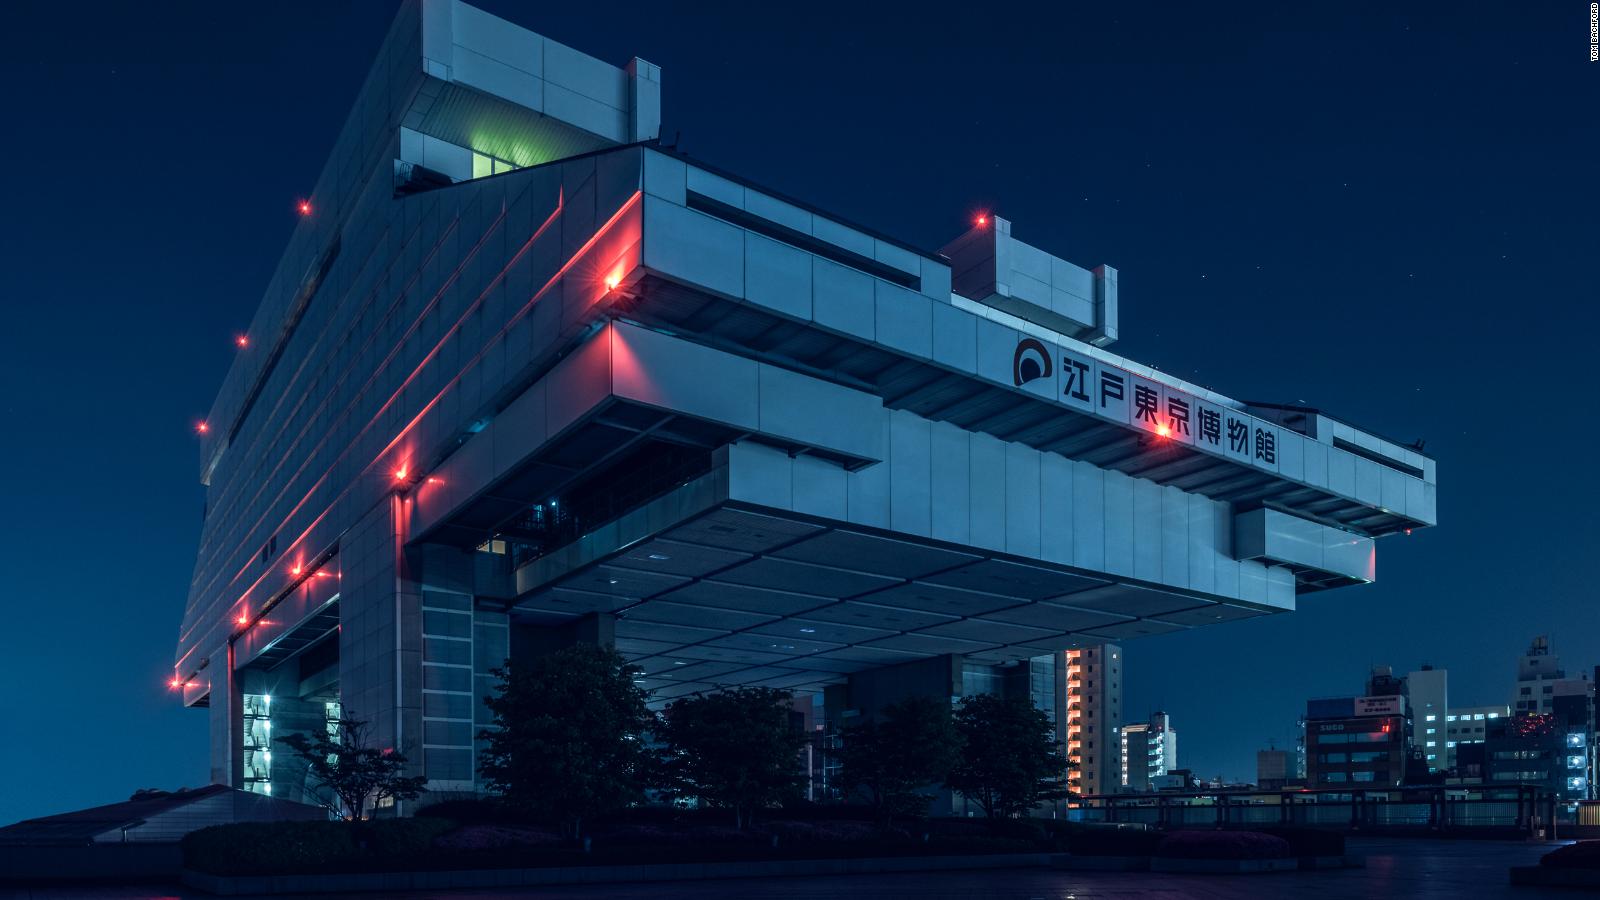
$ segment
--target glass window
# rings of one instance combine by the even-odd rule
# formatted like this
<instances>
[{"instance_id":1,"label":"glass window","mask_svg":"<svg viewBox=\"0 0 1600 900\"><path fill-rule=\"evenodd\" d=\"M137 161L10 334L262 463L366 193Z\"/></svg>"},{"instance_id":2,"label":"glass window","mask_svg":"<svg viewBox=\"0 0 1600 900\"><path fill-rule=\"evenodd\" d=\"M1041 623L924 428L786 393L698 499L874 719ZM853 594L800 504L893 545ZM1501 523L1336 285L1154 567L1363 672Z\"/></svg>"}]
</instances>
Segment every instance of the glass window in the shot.
<instances>
[{"instance_id":1,"label":"glass window","mask_svg":"<svg viewBox=\"0 0 1600 900\"><path fill-rule=\"evenodd\" d=\"M1457 715L1447 715L1446 720L1448 722L1453 722L1457 721L1458 717Z\"/></svg>"},{"instance_id":2,"label":"glass window","mask_svg":"<svg viewBox=\"0 0 1600 900\"><path fill-rule=\"evenodd\" d=\"M1436 722L1437 716L1433 714L1429 714L1425 716L1425 721L1430 722Z\"/></svg>"},{"instance_id":3,"label":"glass window","mask_svg":"<svg viewBox=\"0 0 1600 900\"><path fill-rule=\"evenodd\" d=\"M1353 780L1357 782L1371 782L1375 780L1376 773L1372 771L1359 771L1352 774Z\"/></svg>"}]
</instances>

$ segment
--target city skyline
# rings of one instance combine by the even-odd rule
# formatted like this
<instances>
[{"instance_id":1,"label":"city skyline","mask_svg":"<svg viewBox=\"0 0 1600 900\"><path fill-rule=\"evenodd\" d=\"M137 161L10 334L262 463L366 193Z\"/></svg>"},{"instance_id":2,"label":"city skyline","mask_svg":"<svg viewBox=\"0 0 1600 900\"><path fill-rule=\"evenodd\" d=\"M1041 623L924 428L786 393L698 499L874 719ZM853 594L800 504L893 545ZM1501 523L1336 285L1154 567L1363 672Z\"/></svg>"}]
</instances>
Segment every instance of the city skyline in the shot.
<instances>
[{"instance_id":1,"label":"city skyline","mask_svg":"<svg viewBox=\"0 0 1600 900\"><path fill-rule=\"evenodd\" d=\"M1384 143L1337 145L1349 158L1282 164L1262 150L1253 168L1236 164L1244 133L1284 150L1236 119L1182 121L1198 151L1172 146L1155 110L1185 120L1176 100L1156 101L1151 83L1123 82L1111 125L1087 126L1100 140L1068 144L1083 155L1048 164L1067 132L1013 138L997 147L957 135L938 152L914 153L904 185L939 174L940 190L896 205L863 199L886 173L828 159L826 141L792 108L719 124L715 97L800 99L817 90L842 104L842 122L869 160L902 139L926 148L931 125L885 128L871 114L892 101L928 102L896 78L897 66L928 65L914 50L896 49L885 23L863 23L885 57L807 85L772 74L734 84L693 59L694 36L651 34L638 22L619 29L570 12L521 13L482 4L616 62L637 51L672 72L664 133L707 160L767 158L758 176L788 192L818 194L842 214L934 247L978 209L1014 220L1021 238L1075 261L1109 260L1123 272L1123 350L1176 376L1240 396L1314 405L1376 429L1423 431L1450 488L1437 533L1417 533L1402 553L1386 553L1377 584L1308 599L1292 614L1127 642L1126 710L1167 709L1184 725L1184 768L1248 777L1253 751L1269 737L1243 731L1262 719L1290 723L1305 697L1348 692L1352 654L1404 670L1426 661L1451 670L1459 696L1496 703L1495 685L1512 683L1515 657L1535 634L1548 633L1568 661L1600 659L1600 644L1577 631L1578 613L1591 591L1576 572L1546 571L1545 606L1518 594L1512 626L1487 627L1496 605L1528 583L1512 561L1538 558L1544 547L1577 559L1594 528L1579 516L1563 534L1494 533L1491 523L1541 499L1547 512L1566 500L1558 485L1497 486L1496 477L1518 442L1476 432L1482 409L1521 405L1530 421L1561 414L1558 398L1518 396L1517 380L1481 382L1481 371L1437 344L1501 338L1479 323L1533 276L1553 299L1583 291L1576 251L1595 227L1558 202L1555 177L1532 166L1551 147L1507 137L1495 149L1519 160L1532 189L1483 197L1482 221L1444 223L1451 237L1409 234L1405 216L1374 214L1394 201L1429 223L1459 195L1420 158L1442 158L1447 139L1423 134L1422 124L1449 125L1451 109L1407 126L1351 102L1343 113L1410 133L1413 164L1391 174ZM53 679L51 698L105 695L101 721L150 737L150 765L130 766L124 779L66 774L84 761L69 751L60 761L61 790L7 799L0 820L109 799L138 787L202 783L203 719L185 716L162 687L171 645L173 600L182 594L196 533L191 427L200 418L316 168L368 59L360 50L312 75L284 63L285 46L327 60L320 46L375 47L390 12L385 6L319 19L319 30L270 27L246 40L237 21L206 22L256 52L253 62L187 62L175 73L107 51L111 63L8 62L48 73L58 100L102 102L165 86L188 102L246 95L288 132L246 139L253 116L218 113L219 127L202 127L163 107L162 148L225 138L225 157L177 163L153 148L134 150L153 175L111 199L88 156L55 191L78 191L79 211L130 236L104 246L106 272L73 272L64 284L44 274L67 259L40 237L73 225L41 187L23 185L21 198L45 227L6 236L42 264L14 288L35 298L7 349L6 380L23 387L45 372L46 390L12 390L11 421L35 423L50 438L16 450L23 469L43 474L20 488L24 522L7 522L16 597L51 597L49 608L26 609L8 647L21 675L51 670L45 647L15 638L63 627L60 606L78 599L96 633L97 664ZM54 580L85 565L58 536L103 504L135 512L137 540L86 554L113 577L78 594ZM1534 59L1488 97L1503 104L1534 79L1555 149L1582 144L1579 124L1562 131L1551 60ZM1558 320L1518 350L1558 379L1578 363L1577 333L1594 322ZM930 114L1001 92L1030 67L1011 62L976 78L962 65L939 70L945 86L970 92L919 108ZM1251 55L1275 50L1247 42L1193 65L1215 88L1246 76ZM185 180L237 182L240 204L219 208L175 189ZM1412 76L1488 31L1426 37ZM1398 378L1350 364L1406 351L1430 361ZM59 729L77 727L42 701L6 700L7 712ZM1411 23L1390 15L1366 24L1374 44L1403 41ZM799 31L779 53L817 53L833 36ZM1200 177L1210 165L1264 189L1242 194ZM1310 97L1337 105L1346 92L1304 69ZM1329 138L1338 132L1307 111L1287 124ZM1495 549L1507 562L1486 572L1460 572ZM75 413L74 404L109 391L94 420ZM67 317L66 297L90 306L90 325ZM1120 23L1099 22L1128 49L1140 44ZM1596 427L1580 415L1566 437L1582 443ZM104 385L107 364L135 373L125 384ZM1256 100L1284 100L1283 87L1253 85ZM1272 184L1297 187L1295 204L1270 197ZM1226 211L1216 235L1199 209ZM1105 59L1070 64L1105 78ZM1303 272L1334 273L1332 285L1308 284ZM876 84L877 92L847 93L852 78ZM29 751L11 747L6 764L27 765ZM63 358L40 353L74 334ZM1452 650L1483 661L1469 675ZM113 449L94 439L109 428L120 436ZM1511 35L1535 45L1549 38L1541 31ZM1387 258L1388 240L1416 246ZM50 483L66 489L52 505L43 490ZM1305 665L1298 678L1261 677ZM1237 339L1250 353L1217 353ZM715 44L716 22L696 21ZM94 466L108 448L116 466ZM202 71L218 83L189 84ZM1403 335L1373 334L1376 322ZM1286 304L1304 318L1284 322Z\"/></svg>"}]
</instances>

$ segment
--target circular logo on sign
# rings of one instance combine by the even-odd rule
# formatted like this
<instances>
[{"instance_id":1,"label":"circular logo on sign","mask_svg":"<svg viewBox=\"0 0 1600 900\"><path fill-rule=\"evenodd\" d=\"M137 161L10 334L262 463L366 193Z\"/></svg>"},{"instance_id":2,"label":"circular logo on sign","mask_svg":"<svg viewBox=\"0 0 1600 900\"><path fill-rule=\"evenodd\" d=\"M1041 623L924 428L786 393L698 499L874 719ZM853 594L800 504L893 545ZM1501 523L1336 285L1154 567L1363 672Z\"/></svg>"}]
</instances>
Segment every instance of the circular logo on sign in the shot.
<instances>
[{"instance_id":1,"label":"circular logo on sign","mask_svg":"<svg viewBox=\"0 0 1600 900\"><path fill-rule=\"evenodd\" d=\"M1018 344L1015 351L1013 369L1015 385L1020 386L1031 381L1052 376L1053 368L1050 353L1040 341L1032 338L1024 338Z\"/></svg>"}]
</instances>

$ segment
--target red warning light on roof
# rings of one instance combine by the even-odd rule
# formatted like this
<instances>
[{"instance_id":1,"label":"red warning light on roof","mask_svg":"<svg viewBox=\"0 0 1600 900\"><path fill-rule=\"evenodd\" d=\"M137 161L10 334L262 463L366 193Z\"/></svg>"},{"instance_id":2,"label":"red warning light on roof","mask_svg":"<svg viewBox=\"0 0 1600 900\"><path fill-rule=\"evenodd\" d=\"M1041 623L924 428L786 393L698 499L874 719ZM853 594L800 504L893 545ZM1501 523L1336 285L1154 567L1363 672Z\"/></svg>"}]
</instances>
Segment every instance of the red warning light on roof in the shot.
<instances>
[{"instance_id":1,"label":"red warning light on roof","mask_svg":"<svg viewBox=\"0 0 1600 900\"><path fill-rule=\"evenodd\" d=\"M235 344L241 348L249 347L249 340L248 335L240 334L235 336Z\"/></svg>"},{"instance_id":2,"label":"red warning light on roof","mask_svg":"<svg viewBox=\"0 0 1600 900\"><path fill-rule=\"evenodd\" d=\"M300 215L305 216L309 216L313 209L311 202L307 199L302 199L297 202L297 209Z\"/></svg>"},{"instance_id":3,"label":"red warning light on roof","mask_svg":"<svg viewBox=\"0 0 1600 900\"><path fill-rule=\"evenodd\" d=\"M1171 436L1172 432L1171 426L1166 423L1161 423L1157 425L1156 431L1158 435L1164 438Z\"/></svg>"},{"instance_id":4,"label":"red warning light on roof","mask_svg":"<svg viewBox=\"0 0 1600 900\"><path fill-rule=\"evenodd\" d=\"M195 429L197 433L203 435L209 433L209 427L208 423L204 421L201 421L196 424Z\"/></svg>"},{"instance_id":5,"label":"red warning light on roof","mask_svg":"<svg viewBox=\"0 0 1600 900\"><path fill-rule=\"evenodd\" d=\"M974 222L975 226L980 228L987 227L989 223L989 216L985 213L980 213L975 217Z\"/></svg>"}]
</instances>

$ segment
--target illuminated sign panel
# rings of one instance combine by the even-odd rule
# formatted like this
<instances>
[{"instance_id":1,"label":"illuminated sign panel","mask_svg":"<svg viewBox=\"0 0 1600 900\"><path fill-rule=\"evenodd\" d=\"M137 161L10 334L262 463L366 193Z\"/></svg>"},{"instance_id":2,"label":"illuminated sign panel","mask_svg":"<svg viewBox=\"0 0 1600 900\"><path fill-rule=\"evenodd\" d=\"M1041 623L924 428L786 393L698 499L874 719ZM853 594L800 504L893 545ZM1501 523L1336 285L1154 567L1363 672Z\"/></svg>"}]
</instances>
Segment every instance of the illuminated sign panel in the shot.
<instances>
[{"instance_id":1,"label":"illuminated sign panel","mask_svg":"<svg viewBox=\"0 0 1600 900\"><path fill-rule=\"evenodd\" d=\"M1399 695L1356 697L1354 707L1354 716L1376 716L1399 715L1403 714L1403 697Z\"/></svg>"},{"instance_id":2,"label":"illuminated sign panel","mask_svg":"<svg viewBox=\"0 0 1600 900\"><path fill-rule=\"evenodd\" d=\"M1066 348L1049 344L1033 337L1022 337L1013 349L1012 385L1037 396L1049 397L1077 411L1244 464L1278 473L1281 448L1285 440L1305 440L1301 436L1232 408L1204 400L1195 395Z\"/></svg>"}]
</instances>

